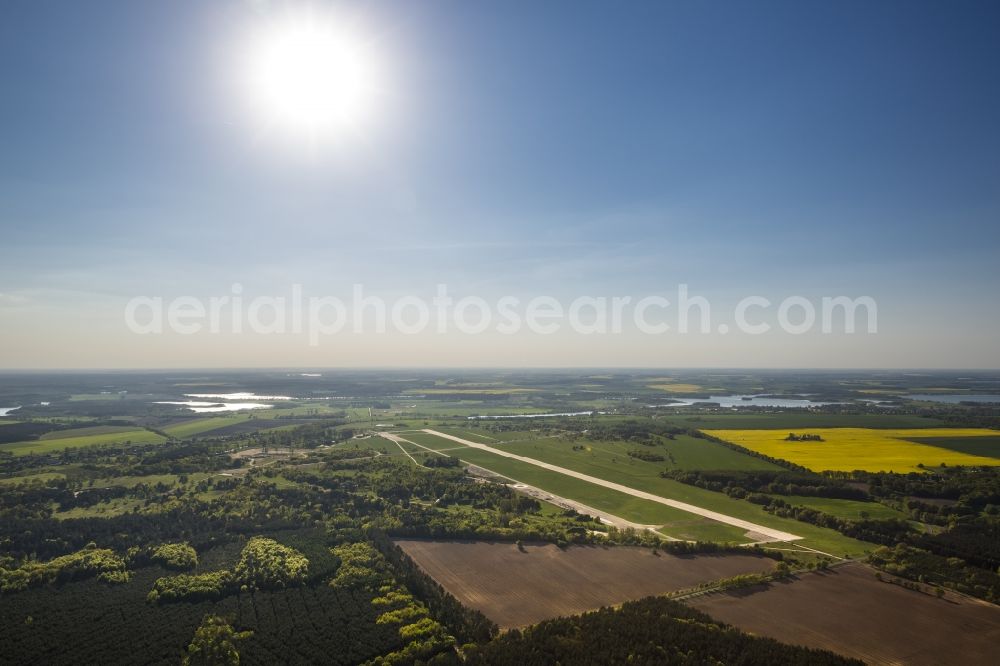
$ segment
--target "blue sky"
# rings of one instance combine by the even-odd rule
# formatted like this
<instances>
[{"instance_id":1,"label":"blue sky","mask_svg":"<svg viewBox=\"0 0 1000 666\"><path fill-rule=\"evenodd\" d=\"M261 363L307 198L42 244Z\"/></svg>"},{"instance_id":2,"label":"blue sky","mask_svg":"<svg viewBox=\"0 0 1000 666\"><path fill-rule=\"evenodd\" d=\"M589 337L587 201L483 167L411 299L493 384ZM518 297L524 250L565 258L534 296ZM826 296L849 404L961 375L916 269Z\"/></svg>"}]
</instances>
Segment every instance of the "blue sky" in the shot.
<instances>
[{"instance_id":1,"label":"blue sky","mask_svg":"<svg viewBox=\"0 0 1000 666\"><path fill-rule=\"evenodd\" d=\"M543 365L997 367L1000 212L1000 93L996 84L1000 11L994 3L840 2L647 2L519 2L323 3L370 38L384 65L385 83L377 116L355 135L315 148L260 132L234 87L241 34L297 3L217 1L105 2L6 2L0 14L0 367L79 367L229 365L422 365ZM877 336L648 341L552 339L480 342L429 337L405 342L345 340L324 350L304 349L292 340L137 339L122 326L122 305L130 296L224 295L235 281L252 293L281 294L295 281L318 294L341 293L354 282L386 295L429 292L441 281L463 294L559 296L670 293L680 282L724 305L748 295L871 295L879 302L880 331Z\"/></svg>"}]
</instances>

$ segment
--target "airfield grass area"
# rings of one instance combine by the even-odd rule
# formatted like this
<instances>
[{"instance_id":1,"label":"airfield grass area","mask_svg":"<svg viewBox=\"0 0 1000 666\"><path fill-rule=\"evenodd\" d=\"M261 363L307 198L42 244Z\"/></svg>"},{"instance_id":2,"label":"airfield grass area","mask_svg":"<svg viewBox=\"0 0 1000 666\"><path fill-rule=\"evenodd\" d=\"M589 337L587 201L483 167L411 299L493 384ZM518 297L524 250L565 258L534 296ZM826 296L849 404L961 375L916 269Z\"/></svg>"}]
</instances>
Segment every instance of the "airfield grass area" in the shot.
<instances>
[{"instance_id":1,"label":"airfield grass area","mask_svg":"<svg viewBox=\"0 0 1000 666\"><path fill-rule=\"evenodd\" d=\"M978 428L932 428L908 429L832 428L807 427L793 432L798 435L806 434L820 436L823 441L788 441L789 430L705 430L712 436L764 454L771 457L783 459L815 471L851 471L855 470L905 472L920 471L921 464L927 467L966 465L1000 465L997 458L981 455L972 455L954 449L954 442L963 438L996 438L998 431ZM917 443L914 439L942 438L952 442L951 448Z\"/></svg>"},{"instance_id":2,"label":"airfield grass area","mask_svg":"<svg viewBox=\"0 0 1000 666\"><path fill-rule=\"evenodd\" d=\"M167 441L163 436L145 429L126 426L101 426L94 428L85 428L56 431L48 433L38 440L17 442L0 445L0 450L12 453L16 455L41 454L71 448L99 445L121 444L127 442L135 444L146 443L158 444Z\"/></svg>"},{"instance_id":3,"label":"airfield grass area","mask_svg":"<svg viewBox=\"0 0 1000 666\"><path fill-rule=\"evenodd\" d=\"M681 510L541 468L537 466L477 449L464 448L446 453L513 480L537 487L555 495L573 500L639 524L655 526L664 535L675 539L743 543L750 541L744 530Z\"/></svg>"},{"instance_id":4,"label":"airfield grass area","mask_svg":"<svg viewBox=\"0 0 1000 666\"><path fill-rule=\"evenodd\" d=\"M619 441L596 441L584 439L569 440L557 437L551 437L497 444L498 448L529 457L541 457L544 461L572 468L574 464L585 458L593 465L617 470L623 465L651 471L657 475L664 469L703 470L777 470L782 469L773 463L748 455L711 441L678 434L673 440L663 439L657 446L645 446ZM662 461L646 461L628 454L662 456Z\"/></svg>"},{"instance_id":5,"label":"airfield grass area","mask_svg":"<svg viewBox=\"0 0 1000 666\"><path fill-rule=\"evenodd\" d=\"M874 664L905 664L913 666L936 666L940 664L995 664L1000 637L1000 607L949 592L943 599L877 580L872 569L860 564L847 564L826 572L801 574L798 579L729 593L717 593L693 598L687 603L719 620L755 634L794 644L827 649Z\"/></svg>"},{"instance_id":6,"label":"airfield grass area","mask_svg":"<svg viewBox=\"0 0 1000 666\"><path fill-rule=\"evenodd\" d=\"M658 495L801 536L791 547L798 544L838 556L859 556L875 546L845 536L835 531L792 519L774 516L757 505L729 497L722 493L706 490L661 477L658 472L665 467L659 463L649 463L599 451L594 456L585 451L566 453L569 443L548 441L545 445L535 442L504 444L497 448ZM662 533L675 538L691 540L715 540L744 543L749 540L741 529L566 475L479 449L462 448L444 453L505 476L641 524L660 525ZM460 444L426 433L406 432L400 436L436 450L452 449Z\"/></svg>"},{"instance_id":7,"label":"airfield grass area","mask_svg":"<svg viewBox=\"0 0 1000 666\"><path fill-rule=\"evenodd\" d=\"M769 572L774 564L771 559L750 555L698 555L679 557L642 548L586 546L574 546L563 550L551 544L525 544L520 551L515 544L453 541L398 540L397 544L427 573L465 605L480 611L504 629L525 626L547 619L574 614L652 595L659 595L693 587L699 583L747 573Z\"/></svg>"}]
</instances>

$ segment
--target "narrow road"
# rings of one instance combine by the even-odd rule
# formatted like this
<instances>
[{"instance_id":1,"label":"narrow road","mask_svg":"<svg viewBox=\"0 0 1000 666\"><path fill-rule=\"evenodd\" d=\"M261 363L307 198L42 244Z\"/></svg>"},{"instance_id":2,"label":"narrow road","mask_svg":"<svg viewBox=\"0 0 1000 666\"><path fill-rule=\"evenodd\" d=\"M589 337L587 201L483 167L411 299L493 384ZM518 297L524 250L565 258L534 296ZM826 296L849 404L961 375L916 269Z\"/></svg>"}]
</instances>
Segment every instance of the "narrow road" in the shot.
<instances>
[{"instance_id":1,"label":"narrow road","mask_svg":"<svg viewBox=\"0 0 1000 666\"><path fill-rule=\"evenodd\" d=\"M442 438L457 442L471 448L478 449L533 465L636 497L655 502L743 529L773 541L795 541L804 537L771 528L683 502L663 497L569 469L513 453L444 433L429 429L422 429L423 432Z\"/></svg>"},{"instance_id":2,"label":"narrow road","mask_svg":"<svg viewBox=\"0 0 1000 666\"><path fill-rule=\"evenodd\" d=\"M395 443L400 449L418 468L425 469L402 445L400 442L403 441L413 444L412 442L391 434L383 432L384 433L378 433L381 437Z\"/></svg>"}]
</instances>

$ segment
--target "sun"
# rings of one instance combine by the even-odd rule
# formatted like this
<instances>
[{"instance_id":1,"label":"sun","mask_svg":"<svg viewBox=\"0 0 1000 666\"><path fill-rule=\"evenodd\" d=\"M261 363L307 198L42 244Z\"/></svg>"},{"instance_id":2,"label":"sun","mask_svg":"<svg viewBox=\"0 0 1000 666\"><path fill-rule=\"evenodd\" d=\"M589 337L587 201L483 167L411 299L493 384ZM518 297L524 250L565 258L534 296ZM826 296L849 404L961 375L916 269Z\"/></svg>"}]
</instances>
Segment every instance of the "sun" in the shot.
<instances>
[{"instance_id":1,"label":"sun","mask_svg":"<svg viewBox=\"0 0 1000 666\"><path fill-rule=\"evenodd\" d=\"M251 41L246 59L245 86L257 119L270 129L278 129L315 138L333 136L360 128L376 111L379 88L379 67L370 43L349 25L340 23L333 18L308 14L275 20L260 30Z\"/></svg>"}]
</instances>

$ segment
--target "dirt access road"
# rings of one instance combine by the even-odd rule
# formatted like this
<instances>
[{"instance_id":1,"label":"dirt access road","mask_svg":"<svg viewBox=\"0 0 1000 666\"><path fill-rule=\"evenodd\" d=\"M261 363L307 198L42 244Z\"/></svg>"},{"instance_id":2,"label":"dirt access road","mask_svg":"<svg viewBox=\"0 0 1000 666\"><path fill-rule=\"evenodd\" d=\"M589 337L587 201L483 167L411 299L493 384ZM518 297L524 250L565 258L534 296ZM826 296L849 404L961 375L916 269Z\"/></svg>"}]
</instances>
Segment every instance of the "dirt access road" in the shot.
<instances>
[{"instance_id":1,"label":"dirt access road","mask_svg":"<svg viewBox=\"0 0 1000 666\"><path fill-rule=\"evenodd\" d=\"M762 537L757 542L778 541L785 542L799 540L803 537L764 526L731 516L683 502L663 497L569 469L527 457L430 429L423 429L422 432L459 443L470 448L483 450L496 455L513 459L636 497L655 502L726 524L741 528Z\"/></svg>"}]
</instances>

